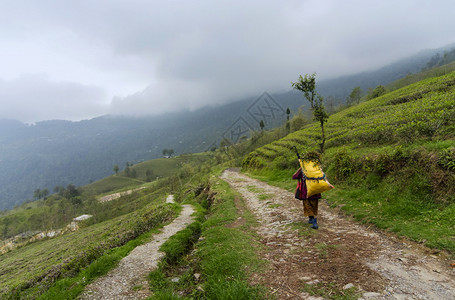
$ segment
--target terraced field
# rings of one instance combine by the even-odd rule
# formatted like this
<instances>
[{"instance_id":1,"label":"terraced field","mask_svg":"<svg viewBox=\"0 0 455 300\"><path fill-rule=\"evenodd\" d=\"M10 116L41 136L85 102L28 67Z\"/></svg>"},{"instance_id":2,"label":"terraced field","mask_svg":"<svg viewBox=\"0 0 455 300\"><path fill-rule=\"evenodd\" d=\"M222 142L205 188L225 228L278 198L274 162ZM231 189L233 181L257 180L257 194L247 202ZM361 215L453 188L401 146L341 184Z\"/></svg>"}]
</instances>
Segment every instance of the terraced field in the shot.
<instances>
[{"instance_id":1,"label":"terraced field","mask_svg":"<svg viewBox=\"0 0 455 300\"><path fill-rule=\"evenodd\" d=\"M411 142L434 140L453 140L455 133L455 95L454 91L455 85L455 72L445 76L426 80L395 91L378 98L365 102L332 115L326 125L326 132L327 138L326 145L327 151L332 151L337 147L342 146L352 149L368 148L372 146L406 144ZM284 138L262 147L251 153L244 161L244 166L269 164L279 157L290 158L293 154L289 151L292 146L297 146L302 150L316 149L320 136L320 129L318 124L312 124L302 130L292 133Z\"/></svg>"},{"instance_id":2,"label":"terraced field","mask_svg":"<svg viewBox=\"0 0 455 300\"><path fill-rule=\"evenodd\" d=\"M455 72L443 76L427 79L388 93L382 96L343 110L330 116L325 126L326 134L325 152L322 158L323 167L332 183L336 185L336 189L325 194L333 206L342 206L344 210L358 219L394 231L431 246L455 252L455 213L455 99ZM243 169L260 178L289 189L294 185L288 180L297 167L295 154L291 149L294 145L302 152L319 150L321 128L314 122L300 130L251 152L243 161Z\"/></svg>"},{"instance_id":3,"label":"terraced field","mask_svg":"<svg viewBox=\"0 0 455 300\"><path fill-rule=\"evenodd\" d=\"M176 208L171 206L158 202L147 205L142 209L111 220L90 226L71 233L54 238L33 243L2 255L0 263L0 296L7 298L20 298L33 297L45 290L56 280L62 277L77 273L81 269L111 249L122 245L141 234L170 220L176 216Z\"/></svg>"}]
</instances>

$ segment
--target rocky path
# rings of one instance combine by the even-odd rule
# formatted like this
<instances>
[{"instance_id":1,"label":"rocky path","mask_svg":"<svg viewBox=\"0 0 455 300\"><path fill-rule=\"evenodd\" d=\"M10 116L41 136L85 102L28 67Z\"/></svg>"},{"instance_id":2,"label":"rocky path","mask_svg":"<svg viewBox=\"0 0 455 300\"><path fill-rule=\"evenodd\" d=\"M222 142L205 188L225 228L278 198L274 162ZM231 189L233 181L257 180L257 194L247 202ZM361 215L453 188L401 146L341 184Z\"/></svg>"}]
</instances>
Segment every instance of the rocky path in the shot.
<instances>
[{"instance_id":1,"label":"rocky path","mask_svg":"<svg viewBox=\"0 0 455 300\"><path fill-rule=\"evenodd\" d=\"M158 251L161 245L170 237L184 228L194 220L191 215L195 212L191 205L183 205L183 209L180 215L170 224L164 227L159 234L154 235L149 243L136 247L129 255L122 259L117 267L109 272L106 276L100 278L88 286L80 299L110 299L114 300L121 299L144 299L150 296L150 293L147 280L147 276L152 270L156 268L158 263L165 254ZM168 204L173 202L173 196L167 199Z\"/></svg>"},{"instance_id":2,"label":"rocky path","mask_svg":"<svg viewBox=\"0 0 455 300\"><path fill-rule=\"evenodd\" d=\"M227 170L221 175L234 189L240 192L247 206L255 215L259 223L257 230L265 247L260 254L270 262L267 272L251 279L253 283L259 283L269 287L272 294L279 299L326 299L336 295L349 295L363 299L455 299L455 272L444 254L424 247L420 245L384 232L358 224L327 206L324 201L320 201L320 210L318 218L319 230L310 229L299 200L294 199L293 194L284 190L250 178L233 170ZM318 296L310 296L309 290L317 291Z\"/></svg>"}]
</instances>

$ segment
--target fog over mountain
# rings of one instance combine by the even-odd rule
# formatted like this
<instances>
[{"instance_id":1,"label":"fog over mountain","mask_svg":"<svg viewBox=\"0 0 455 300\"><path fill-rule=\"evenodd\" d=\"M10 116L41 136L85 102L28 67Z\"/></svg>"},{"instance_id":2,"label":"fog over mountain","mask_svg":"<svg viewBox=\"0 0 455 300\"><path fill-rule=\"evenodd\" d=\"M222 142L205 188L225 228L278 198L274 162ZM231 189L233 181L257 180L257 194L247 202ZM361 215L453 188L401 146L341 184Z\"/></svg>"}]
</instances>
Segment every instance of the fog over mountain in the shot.
<instances>
[{"instance_id":1,"label":"fog over mountain","mask_svg":"<svg viewBox=\"0 0 455 300\"><path fill-rule=\"evenodd\" d=\"M114 165L124 166L126 162L138 162L159 157L165 147L175 149L176 154L206 151L218 146L221 140L226 138L235 143L242 135L247 135L253 130L258 130L260 120L265 120L266 130L283 123L285 116L285 110L288 106L294 115L301 106L307 109L308 105L299 92L290 90L283 93L263 93L255 97L243 99L223 105L203 107L192 112L188 111L169 113L160 116L146 117L136 117L104 116L76 122L64 121L40 121L33 125L28 125L16 120L0 119L0 198L0 209L10 208L31 198L35 188L52 190L56 185L65 186L69 184L83 185L111 174ZM359 86L365 91L379 84L385 85L410 73L418 72L427 65L430 60L454 47L450 45L435 51L424 51L377 70L331 79L318 81L318 91L327 98L327 106L329 110L345 103L346 99L353 87Z\"/></svg>"},{"instance_id":2,"label":"fog over mountain","mask_svg":"<svg viewBox=\"0 0 455 300\"><path fill-rule=\"evenodd\" d=\"M11 1L1 4L0 17L8 26L0 27L0 170L0 209L10 208L31 198L34 190L70 184L82 185L112 174L112 166L159 157L163 148L173 148L177 153L205 151L227 136L229 129L240 117L247 125L247 131L257 128L258 122L249 109L261 95L271 95L280 108L276 118L271 121L266 118L266 129L283 121L283 110L289 106L294 113L304 103L301 94L291 90L291 83L301 74L317 72L318 92L331 99L331 108L344 103L352 88L359 85L363 91L421 70L433 55L453 48L453 34L455 1L383 1L374 3L365 1L237 1L106 1L44 1Z\"/></svg>"},{"instance_id":3,"label":"fog over mountain","mask_svg":"<svg viewBox=\"0 0 455 300\"><path fill-rule=\"evenodd\" d=\"M51 1L9 1L1 4L0 17L7 26L0 27L0 118L16 119L26 122L54 119L80 120L106 114L151 115L195 109L211 104L222 104L248 97L255 97L265 91L277 92L290 90L290 83L300 74L317 72L319 80L375 69L415 53L420 49L437 48L453 42L455 2L451 1L334 1L183 1Z\"/></svg>"}]
</instances>

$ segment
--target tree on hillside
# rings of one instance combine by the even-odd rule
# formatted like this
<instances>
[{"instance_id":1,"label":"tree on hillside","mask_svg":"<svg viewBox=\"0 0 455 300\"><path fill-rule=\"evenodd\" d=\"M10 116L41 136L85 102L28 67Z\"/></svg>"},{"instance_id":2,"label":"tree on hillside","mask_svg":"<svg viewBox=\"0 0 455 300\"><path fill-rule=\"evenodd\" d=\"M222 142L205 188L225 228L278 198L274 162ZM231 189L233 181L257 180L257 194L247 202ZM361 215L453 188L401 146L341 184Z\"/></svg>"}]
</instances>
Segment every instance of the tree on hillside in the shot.
<instances>
[{"instance_id":1,"label":"tree on hillside","mask_svg":"<svg viewBox=\"0 0 455 300\"><path fill-rule=\"evenodd\" d=\"M291 112L289 107L287 107L286 112L287 118L285 128L286 128L286 132L289 133L290 133L290 114Z\"/></svg>"},{"instance_id":2,"label":"tree on hillside","mask_svg":"<svg viewBox=\"0 0 455 300\"><path fill-rule=\"evenodd\" d=\"M38 199L46 198L49 194L49 190L47 189L42 189L44 190L38 189L36 189L33 196L35 200L40 200Z\"/></svg>"},{"instance_id":3,"label":"tree on hillside","mask_svg":"<svg viewBox=\"0 0 455 300\"><path fill-rule=\"evenodd\" d=\"M259 125L261 129L261 131L264 129L265 125L263 120L260 120Z\"/></svg>"},{"instance_id":4,"label":"tree on hillside","mask_svg":"<svg viewBox=\"0 0 455 300\"><path fill-rule=\"evenodd\" d=\"M297 114L294 114L289 123L290 125L290 132L294 132L301 129L302 128L307 124L311 122L305 117L303 113L302 108L299 108Z\"/></svg>"},{"instance_id":5,"label":"tree on hillside","mask_svg":"<svg viewBox=\"0 0 455 300\"><path fill-rule=\"evenodd\" d=\"M306 74L303 78L300 74L298 81L291 83L293 88L303 92L305 98L310 102L314 120L318 121L320 124L322 136L321 137L320 150L322 154L324 152L325 138L325 134L324 125L327 121L329 116L326 111L324 104L324 98L316 92L316 83L315 78L316 74L315 73L311 75Z\"/></svg>"},{"instance_id":6,"label":"tree on hillside","mask_svg":"<svg viewBox=\"0 0 455 300\"><path fill-rule=\"evenodd\" d=\"M168 149L166 148L162 150L163 156L167 157L167 156L171 157L174 153L174 149L170 148L172 149Z\"/></svg>"},{"instance_id":7,"label":"tree on hillside","mask_svg":"<svg viewBox=\"0 0 455 300\"><path fill-rule=\"evenodd\" d=\"M41 191L40 189L37 189L34 191L33 198L36 200L40 199Z\"/></svg>"},{"instance_id":8,"label":"tree on hillside","mask_svg":"<svg viewBox=\"0 0 455 300\"><path fill-rule=\"evenodd\" d=\"M74 198L80 195L80 193L78 189L72 184L68 184L63 194L65 198L70 199Z\"/></svg>"},{"instance_id":9,"label":"tree on hillside","mask_svg":"<svg viewBox=\"0 0 455 300\"><path fill-rule=\"evenodd\" d=\"M46 189L43 189L41 192L41 198L45 198L44 199L49 195L49 191L46 187Z\"/></svg>"},{"instance_id":10,"label":"tree on hillside","mask_svg":"<svg viewBox=\"0 0 455 300\"><path fill-rule=\"evenodd\" d=\"M348 104L350 105L355 104L353 103L359 104L362 95L362 91L360 87L361 86L354 87L350 94L348 100Z\"/></svg>"},{"instance_id":11,"label":"tree on hillside","mask_svg":"<svg viewBox=\"0 0 455 300\"><path fill-rule=\"evenodd\" d=\"M118 165L114 165L113 170L115 173L117 175L119 171L119 166Z\"/></svg>"},{"instance_id":12,"label":"tree on hillside","mask_svg":"<svg viewBox=\"0 0 455 300\"><path fill-rule=\"evenodd\" d=\"M124 171L125 174L128 178L130 175L131 170L130 168L128 163L127 163L125 168Z\"/></svg>"},{"instance_id":13,"label":"tree on hillside","mask_svg":"<svg viewBox=\"0 0 455 300\"><path fill-rule=\"evenodd\" d=\"M151 169L147 169L146 172L146 181L148 182L152 181L153 171Z\"/></svg>"},{"instance_id":14,"label":"tree on hillside","mask_svg":"<svg viewBox=\"0 0 455 300\"><path fill-rule=\"evenodd\" d=\"M382 85L378 85L374 90L370 89L368 94L368 98L369 100L381 96L387 92L386 88Z\"/></svg>"},{"instance_id":15,"label":"tree on hillside","mask_svg":"<svg viewBox=\"0 0 455 300\"><path fill-rule=\"evenodd\" d=\"M56 193L61 196L63 196L64 190L65 192L65 187L61 186L55 186L53 190L54 192L55 193Z\"/></svg>"},{"instance_id":16,"label":"tree on hillside","mask_svg":"<svg viewBox=\"0 0 455 300\"><path fill-rule=\"evenodd\" d=\"M425 68L423 68L423 70L427 70L437 66L439 65L442 59L439 53L436 53L435 55L431 57L429 61L427 63Z\"/></svg>"},{"instance_id":17,"label":"tree on hillside","mask_svg":"<svg viewBox=\"0 0 455 300\"><path fill-rule=\"evenodd\" d=\"M335 104L336 100L334 96L330 95L325 99L326 101L327 109L327 113L328 113L332 114L335 110Z\"/></svg>"},{"instance_id":18,"label":"tree on hillside","mask_svg":"<svg viewBox=\"0 0 455 300\"><path fill-rule=\"evenodd\" d=\"M220 148L225 148L231 145L231 141L230 143L229 139L225 138L221 141L220 142Z\"/></svg>"},{"instance_id":19,"label":"tree on hillside","mask_svg":"<svg viewBox=\"0 0 455 300\"><path fill-rule=\"evenodd\" d=\"M3 224L2 229L2 239L5 239L9 237L8 232L9 227L10 223L10 219L8 218L3 218L2 221Z\"/></svg>"}]
</instances>

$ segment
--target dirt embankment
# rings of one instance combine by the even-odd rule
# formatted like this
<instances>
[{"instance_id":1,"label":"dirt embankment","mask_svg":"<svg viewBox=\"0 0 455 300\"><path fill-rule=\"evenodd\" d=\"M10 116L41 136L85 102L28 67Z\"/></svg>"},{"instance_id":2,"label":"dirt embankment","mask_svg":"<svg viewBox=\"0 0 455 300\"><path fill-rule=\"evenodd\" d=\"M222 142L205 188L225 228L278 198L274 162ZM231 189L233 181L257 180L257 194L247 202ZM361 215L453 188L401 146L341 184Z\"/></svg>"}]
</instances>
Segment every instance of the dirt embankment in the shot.
<instances>
[{"instance_id":1,"label":"dirt embankment","mask_svg":"<svg viewBox=\"0 0 455 300\"><path fill-rule=\"evenodd\" d=\"M252 283L260 283L270 288L270 292L280 299L317 299L330 298L332 293L354 293L364 299L455 299L455 270L450 266L450 262L443 254L420 245L373 228L361 225L345 217L340 213L330 208L321 199L318 220L320 228L316 230L310 229L299 200L295 200L292 193L250 178L233 170L226 170L222 176L232 187L241 193L247 206L255 215L259 223L257 230L264 245L261 255L270 262L267 272L252 278ZM318 291L319 297L308 294L309 290Z\"/></svg>"}]
</instances>

